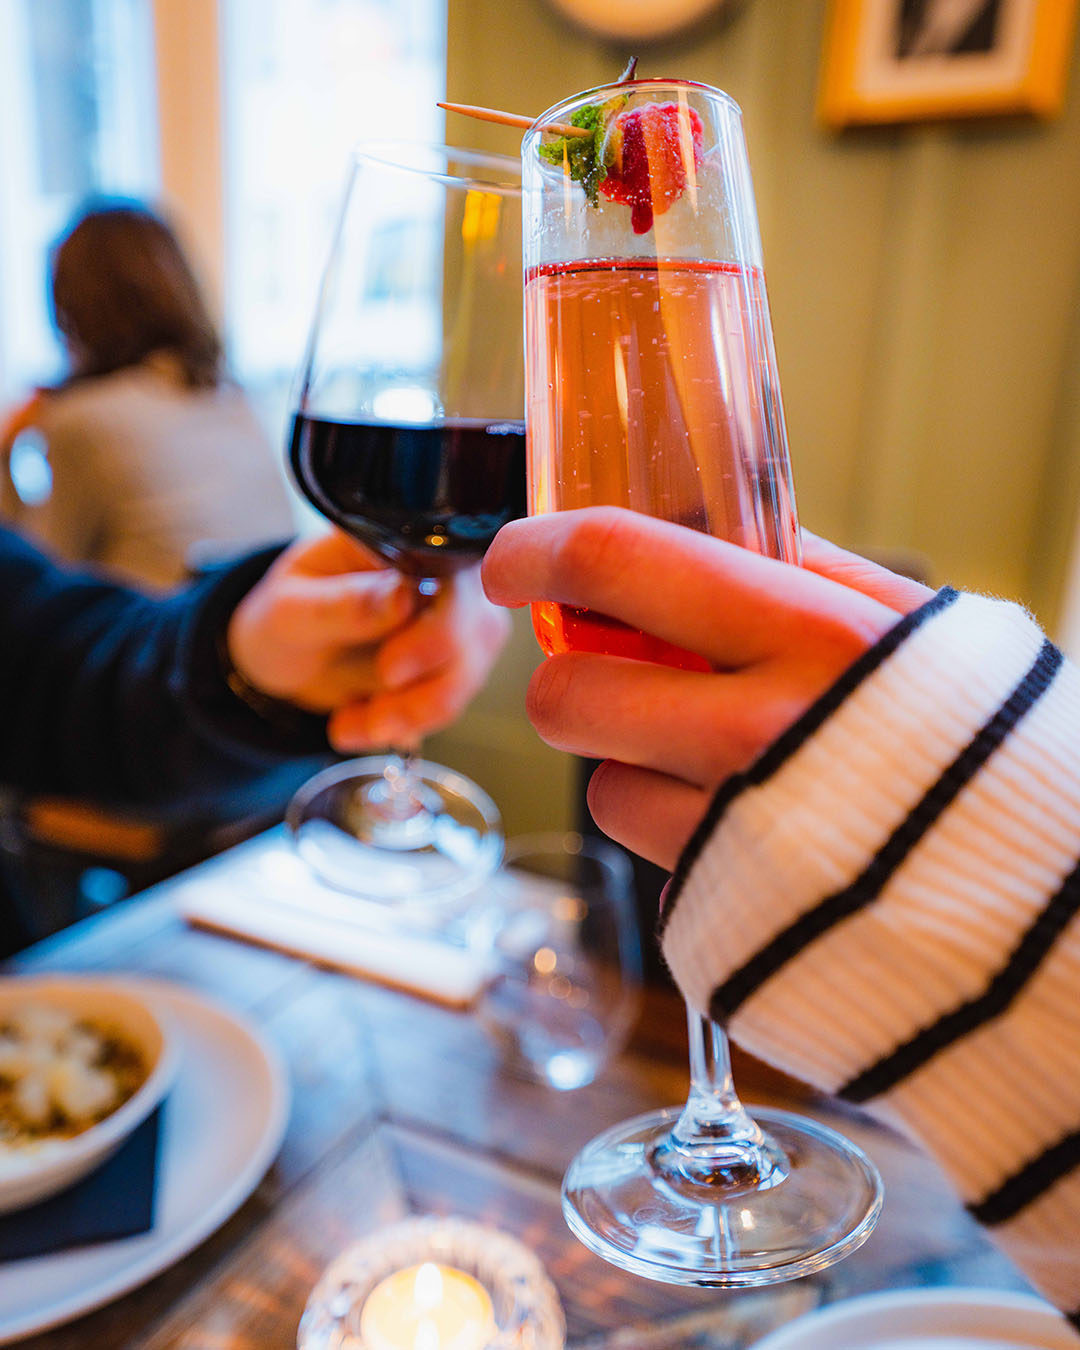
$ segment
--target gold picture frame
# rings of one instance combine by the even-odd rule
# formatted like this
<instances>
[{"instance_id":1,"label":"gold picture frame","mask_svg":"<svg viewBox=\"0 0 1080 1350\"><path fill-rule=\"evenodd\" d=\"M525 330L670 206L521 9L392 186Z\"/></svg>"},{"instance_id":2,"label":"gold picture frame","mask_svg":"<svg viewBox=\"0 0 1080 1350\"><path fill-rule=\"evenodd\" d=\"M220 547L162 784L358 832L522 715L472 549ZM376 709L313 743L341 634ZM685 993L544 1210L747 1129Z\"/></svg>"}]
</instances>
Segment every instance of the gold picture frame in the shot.
<instances>
[{"instance_id":1,"label":"gold picture frame","mask_svg":"<svg viewBox=\"0 0 1080 1350\"><path fill-rule=\"evenodd\" d=\"M818 104L818 115L826 125L837 128L853 125L1025 113L1049 119L1062 111L1069 68L1077 0L880 0L830 0Z\"/></svg>"}]
</instances>

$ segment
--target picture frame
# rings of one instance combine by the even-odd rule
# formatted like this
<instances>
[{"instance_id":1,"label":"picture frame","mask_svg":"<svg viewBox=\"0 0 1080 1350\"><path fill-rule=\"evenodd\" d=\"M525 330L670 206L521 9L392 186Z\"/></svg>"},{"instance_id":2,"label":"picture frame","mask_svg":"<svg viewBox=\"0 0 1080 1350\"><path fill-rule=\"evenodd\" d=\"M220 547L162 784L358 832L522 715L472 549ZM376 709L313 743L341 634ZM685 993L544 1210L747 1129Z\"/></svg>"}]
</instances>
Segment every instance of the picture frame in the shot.
<instances>
[{"instance_id":1,"label":"picture frame","mask_svg":"<svg viewBox=\"0 0 1080 1350\"><path fill-rule=\"evenodd\" d=\"M829 127L1026 113L1047 119L1059 115L1064 103L1076 14L1077 0L909 0L830 0L818 102L818 117Z\"/></svg>"}]
</instances>

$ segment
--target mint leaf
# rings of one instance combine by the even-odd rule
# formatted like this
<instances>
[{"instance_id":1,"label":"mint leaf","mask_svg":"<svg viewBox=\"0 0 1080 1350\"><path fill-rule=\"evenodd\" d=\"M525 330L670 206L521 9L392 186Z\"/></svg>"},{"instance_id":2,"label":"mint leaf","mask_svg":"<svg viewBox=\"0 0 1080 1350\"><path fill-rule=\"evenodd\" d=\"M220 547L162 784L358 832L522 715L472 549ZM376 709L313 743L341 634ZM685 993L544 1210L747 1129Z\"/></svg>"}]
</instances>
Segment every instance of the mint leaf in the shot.
<instances>
[{"instance_id":1,"label":"mint leaf","mask_svg":"<svg viewBox=\"0 0 1080 1350\"><path fill-rule=\"evenodd\" d=\"M603 104L586 104L571 114L570 123L593 133L588 137L560 137L548 143L541 143L538 148L539 155L550 163L568 166L571 179L582 183L587 199L595 208L599 203L599 187L607 172L608 167L604 155L608 125L626 103L626 96L618 96Z\"/></svg>"},{"instance_id":2,"label":"mint leaf","mask_svg":"<svg viewBox=\"0 0 1080 1350\"><path fill-rule=\"evenodd\" d=\"M596 207L599 200L598 188L605 172L602 156L604 129L601 105L585 105L572 113L571 124L593 132L589 137L560 137L553 141L539 146L539 155L550 163L569 166L571 180L582 183L589 202Z\"/></svg>"}]
</instances>

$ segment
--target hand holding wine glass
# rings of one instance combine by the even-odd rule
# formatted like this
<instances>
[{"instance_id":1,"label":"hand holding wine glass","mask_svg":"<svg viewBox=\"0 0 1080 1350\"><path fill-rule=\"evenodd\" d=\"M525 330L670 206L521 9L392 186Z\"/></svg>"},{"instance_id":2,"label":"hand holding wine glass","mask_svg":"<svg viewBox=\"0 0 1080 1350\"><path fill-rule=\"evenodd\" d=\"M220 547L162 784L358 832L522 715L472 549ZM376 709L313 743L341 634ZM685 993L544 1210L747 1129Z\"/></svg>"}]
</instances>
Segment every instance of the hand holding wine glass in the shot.
<instances>
[{"instance_id":1,"label":"hand holding wine glass","mask_svg":"<svg viewBox=\"0 0 1080 1350\"><path fill-rule=\"evenodd\" d=\"M421 605L409 580L381 563L367 548L335 530L290 546L237 606L227 630L228 653L235 672L263 695L327 717L330 744L343 753L367 751L390 742L407 743L451 724L481 687L509 632L507 616L483 597L477 567L466 569L445 586L433 603Z\"/></svg>"}]
</instances>

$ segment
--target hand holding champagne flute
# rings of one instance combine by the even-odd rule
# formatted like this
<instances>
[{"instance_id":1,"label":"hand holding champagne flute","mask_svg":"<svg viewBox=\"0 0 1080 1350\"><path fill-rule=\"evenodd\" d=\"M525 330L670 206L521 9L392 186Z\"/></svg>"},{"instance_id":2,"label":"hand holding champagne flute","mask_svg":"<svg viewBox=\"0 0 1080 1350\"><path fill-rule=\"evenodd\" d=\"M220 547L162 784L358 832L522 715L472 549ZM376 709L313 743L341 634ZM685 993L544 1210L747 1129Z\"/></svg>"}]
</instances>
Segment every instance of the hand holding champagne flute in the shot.
<instances>
[{"instance_id":1,"label":"hand holding champagne flute","mask_svg":"<svg viewBox=\"0 0 1080 1350\"><path fill-rule=\"evenodd\" d=\"M798 531L751 183L738 108L726 94L699 84L636 80L587 92L542 115L524 138L526 377L530 512L536 514L601 504L624 507L711 534L786 563L799 562ZM753 1285L800 1276L825 1267L862 1244L876 1221L881 1202L880 1179L860 1150L824 1126L777 1111L747 1113L734 1093L723 1032L692 1009L689 1013L692 1082L684 1109L653 1113L611 1128L578 1154L564 1181L564 1212L572 1229L590 1248L615 1264L652 1278L688 1284ZM534 625L545 652L593 652L706 672L711 664L694 651L587 607L545 599L534 605ZM589 139L546 131L554 121L593 130ZM640 556L634 559L643 589L653 581Z\"/></svg>"}]
</instances>

